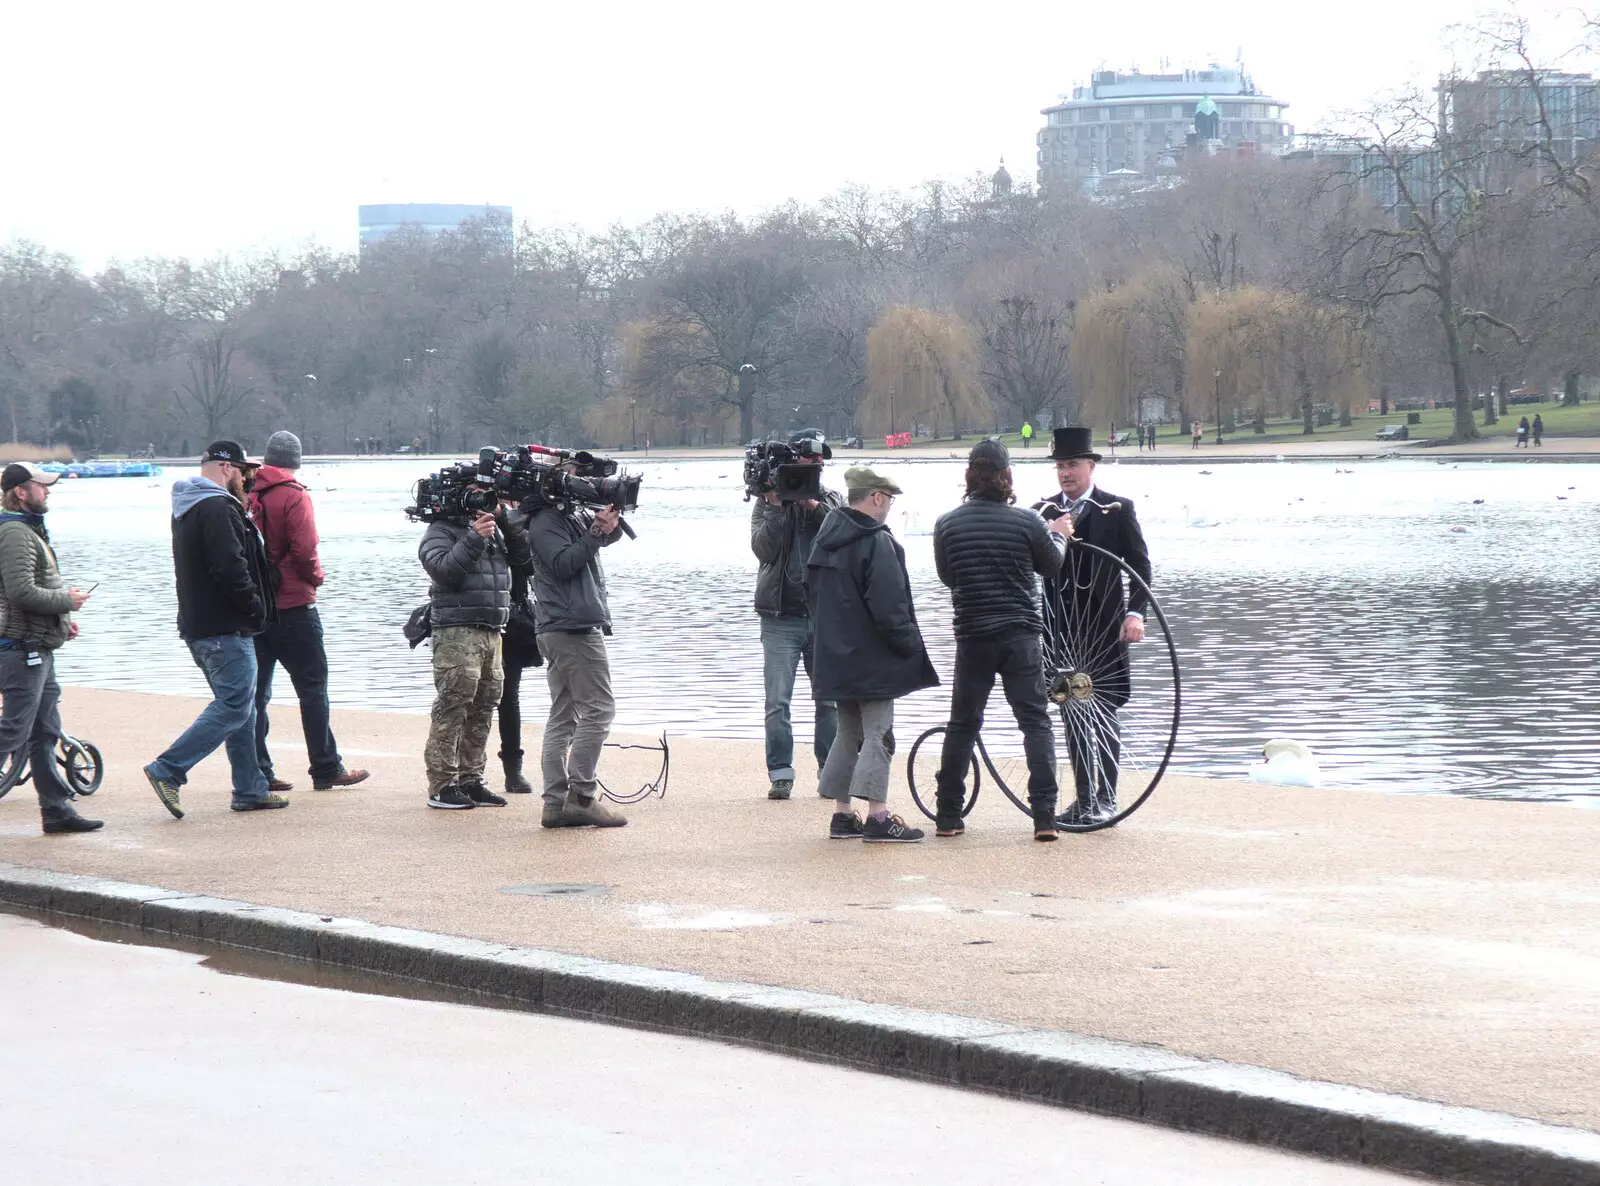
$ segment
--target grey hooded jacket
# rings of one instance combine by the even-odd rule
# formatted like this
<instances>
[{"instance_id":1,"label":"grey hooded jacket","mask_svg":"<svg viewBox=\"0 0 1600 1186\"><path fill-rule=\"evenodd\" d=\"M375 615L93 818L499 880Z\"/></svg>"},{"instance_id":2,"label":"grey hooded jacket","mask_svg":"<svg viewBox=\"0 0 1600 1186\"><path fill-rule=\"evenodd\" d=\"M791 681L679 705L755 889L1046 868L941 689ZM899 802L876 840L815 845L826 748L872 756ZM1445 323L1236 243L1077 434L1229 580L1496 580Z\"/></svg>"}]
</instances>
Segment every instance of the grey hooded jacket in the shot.
<instances>
[{"instance_id":1,"label":"grey hooded jacket","mask_svg":"<svg viewBox=\"0 0 1600 1186\"><path fill-rule=\"evenodd\" d=\"M435 630L455 626L471 626L500 631L506 626L510 611L511 565L528 563L528 544L523 532L514 528L508 531L502 519L491 538L485 539L463 523L439 520L428 526L419 545L419 560L430 578L430 621Z\"/></svg>"}]
</instances>

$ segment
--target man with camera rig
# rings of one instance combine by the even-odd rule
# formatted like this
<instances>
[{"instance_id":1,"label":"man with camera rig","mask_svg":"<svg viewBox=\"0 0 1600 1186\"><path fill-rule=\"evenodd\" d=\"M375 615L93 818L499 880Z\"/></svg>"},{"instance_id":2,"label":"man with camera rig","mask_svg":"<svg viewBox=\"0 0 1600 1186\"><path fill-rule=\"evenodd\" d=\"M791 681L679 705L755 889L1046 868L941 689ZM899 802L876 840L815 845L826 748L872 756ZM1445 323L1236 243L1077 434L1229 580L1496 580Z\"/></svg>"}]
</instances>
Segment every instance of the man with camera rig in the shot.
<instances>
[{"instance_id":1,"label":"man with camera rig","mask_svg":"<svg viewBox=\"0 0 1600 1186\"><path fill-rule=\"evenodd\" d=\"M491 479L472 475L457 499L448 499L425 531L419 549L419 558L430 579L430 613L436 695L425 753L429 807L454 810L506 805L506 799L489 791L483 782L487 741L502 688L501 638L510 614L511 565L528 561L528 544L522 532L507 529L504 506L495 495Z\"/></svg>"},{"instance_id":2,"label":"man with camera rig","mask_svg":"<svg viewBox=\"0 0 1600 1186\"><path fill-rule=\"evenodd\" d=\"M806 567L818 532L828 511L843 505L838 495L820 487L820 466L833 455L822 433L814 429L795 431L787 443L771 442L747 450L746 496L759 495L751 514L751 547L760 564L753 603L760 620L764 665L766 760L769 782L768 799L789 799L795 778L793 733L790 708L798 666L803 660L808 678L812 677L813 637L804 588ZM814 753L821 773L837 730L837 712L833 701L815 702ZM819 472L810 474L804 467L815 467Z\"/></svg>"},{"instance_id":3,"label":"man with camera rig","mask_svg":"<svg viewBox=\"0 0 1600 1186\"><path fill-rule=\"evenodd\" d=\"M626 486L609 477L616 467L611 459L557 453L559 473L594 481L539 484L539 493L523 501L532 566L539 647L544 657L551 704L542 746L543 805L541 823L544 828L624 826L627 818L598 802L597 765L615 713L605 638L612 633L604 573L597 553L614 542L625 529L618 505L605 505L590 511L579 501L612 492L625 499L637 497L626 493Z\"/></svg>"}]
</instances>

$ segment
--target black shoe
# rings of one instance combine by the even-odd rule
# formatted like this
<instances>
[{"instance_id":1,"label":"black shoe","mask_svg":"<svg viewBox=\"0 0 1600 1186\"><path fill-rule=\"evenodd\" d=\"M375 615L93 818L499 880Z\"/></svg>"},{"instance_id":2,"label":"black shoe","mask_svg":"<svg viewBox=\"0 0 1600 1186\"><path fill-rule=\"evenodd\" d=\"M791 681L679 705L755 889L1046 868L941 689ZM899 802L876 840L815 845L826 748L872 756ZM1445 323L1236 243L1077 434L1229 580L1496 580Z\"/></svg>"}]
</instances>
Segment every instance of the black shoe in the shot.
<instances>
[{"instance_id":1,"label":"black shoe","mask_svg":"<svg viewBox=\"0 0 1600 1186\"><path fill-rule=\"evenodd\" d=\"M507 794L531 794L533 789L530 783L522 774L523 752L519 750L509 755L502 752L500 756L505 776L505 790Z\"/></svg>"},{"instance_id":2,"label":"black shoe","mask_svg":"<svg viewBox=\"0 0 1600 1186\"><path fill-rule=\"evenodd\" d=\"M936 836L943 838L955 837L964 834L965 828L964 821L960 816L952 817L938 816L936 820Z\"/></svg>"},{"instance_id":3,"label":"black shoe","mask_svg":"<svg viewBox=\"0 0 1600 1186\"><path fill-rule=\"evenodd\" d=\"M462 791L455 783L451 782L431 793L428 799L428 807L452 810L473 809L476 805L474 800Z\"/></svg>"},{"instance_id":4,"label":"black shoe","mask_svg":"<svg viewBox=\"0 0 1600 1186\"><path fill-rule=\"evenodd\" d=\"M924 836L924 831L906 825L900 817L891 815L883 817L869 816L864 825L862 836L863 841L869 843L878 842L907 843L920 841Z\"/></svg>"},{"instance_id":5,"label":"black shoe","mask_svg":"<svg viewBox=\"0 0 1600 1186\"><path fill-rule=\"evenodd\" d=\"M507 804L506 799L491 792L479 779L468 783L461 784L460 791L469 797L474 806L503 806Z\"/></svg>"},{"instance_id":6,"label":"black shoe","mask_svg":"<svg viewBox=\"0 0 1600 1186\"><path fill-rule=\"evenodd\" d=\"M1054 818L1058 826L1068 828L1085 826L1099 821L1100 816L1094 807L1085 807L1082 803L1075 802Z\"/></svg>"},{"instance_id":7,"label":"black shoe","mask_svg":"<svg viewBox=\"0 0 1600 1186\"><path fill-rule=\"evenodd\" d=\"M864 831L863 823L859 814L852 812L835 812L832 817L829 833L829 839L857 839L862 838Z\"/></svg>"},{"instance_id":8,"label":"black shoe","mask_svg":"<svg viewBox=\"0 0 1600 1186\"><path fill-rule=\"evenodd\" d=\"M44 834L62 834L92 832L103 827L103 821L87 819L74 814L64 818L43 821L42 827Z\"/></svg>"}]
</instances>

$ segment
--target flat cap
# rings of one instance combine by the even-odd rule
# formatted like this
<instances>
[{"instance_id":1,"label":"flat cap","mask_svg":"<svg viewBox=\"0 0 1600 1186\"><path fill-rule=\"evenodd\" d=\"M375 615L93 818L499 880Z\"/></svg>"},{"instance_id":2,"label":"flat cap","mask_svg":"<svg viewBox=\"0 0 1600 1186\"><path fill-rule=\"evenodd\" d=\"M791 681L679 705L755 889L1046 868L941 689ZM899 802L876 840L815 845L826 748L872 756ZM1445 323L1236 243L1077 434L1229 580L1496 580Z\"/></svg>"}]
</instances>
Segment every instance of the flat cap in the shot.
<instances>
[{"instance_id":1,"label":"flat cap","mask_svg":"<svg viewBox=\"0 0 1600 1186\"><path fill-rule=\"evenodd\" d=\"M864 466L856 466L846 470L844 477L847 492L881 490L892 495L901 495L902 489L887 478Z\"/></svg>"}]
</instances>

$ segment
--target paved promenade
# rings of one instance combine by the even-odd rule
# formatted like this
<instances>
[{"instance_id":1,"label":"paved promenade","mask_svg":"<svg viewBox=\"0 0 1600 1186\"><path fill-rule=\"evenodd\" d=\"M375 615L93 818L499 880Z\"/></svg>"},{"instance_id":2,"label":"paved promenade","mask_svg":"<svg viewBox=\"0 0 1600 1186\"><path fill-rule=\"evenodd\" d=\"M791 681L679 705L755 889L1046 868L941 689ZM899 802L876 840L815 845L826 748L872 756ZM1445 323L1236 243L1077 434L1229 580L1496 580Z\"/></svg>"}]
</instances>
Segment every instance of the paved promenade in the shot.
<instances>
[{"instance_id":1,"label":"paved promenade","mask_svg":"<svg viewBox=\"0 0 1600 1186\"><path fill-rule=\"evenodd\" d=\"M439 812L424 808L419 755L427 721L419 716L336 713L347 761L373 769L372 781L346 793L296 792L288 811L238 816L227 811L227 771L219 753L193 774L183 822L167 816L138 768L195 714L199 700L67 689L67 724L100 745L112 767L105 789L83 807L109 824L89 837L41 837L30 787L0 800L0 860L648 965L1094 1035L1600 1130L1600 816L1580 808L1356 792L1291 790L1175 777L1131 823L1111 832L1034 845L1023 817L1001 799L984 797L962 840L873 847L825 840L826 814L804 779L790 803L767 802L758 744L676 740L670 797L633 808L622 832L542 832L534 796L497 811ZM619 786L652 776L648 755L608 752L603 772ZM293 709L274 714L281 770L295 769ZM536 896L507 889L557 883L606 887L595 895Z\"/></svg>"}]
</instances>

